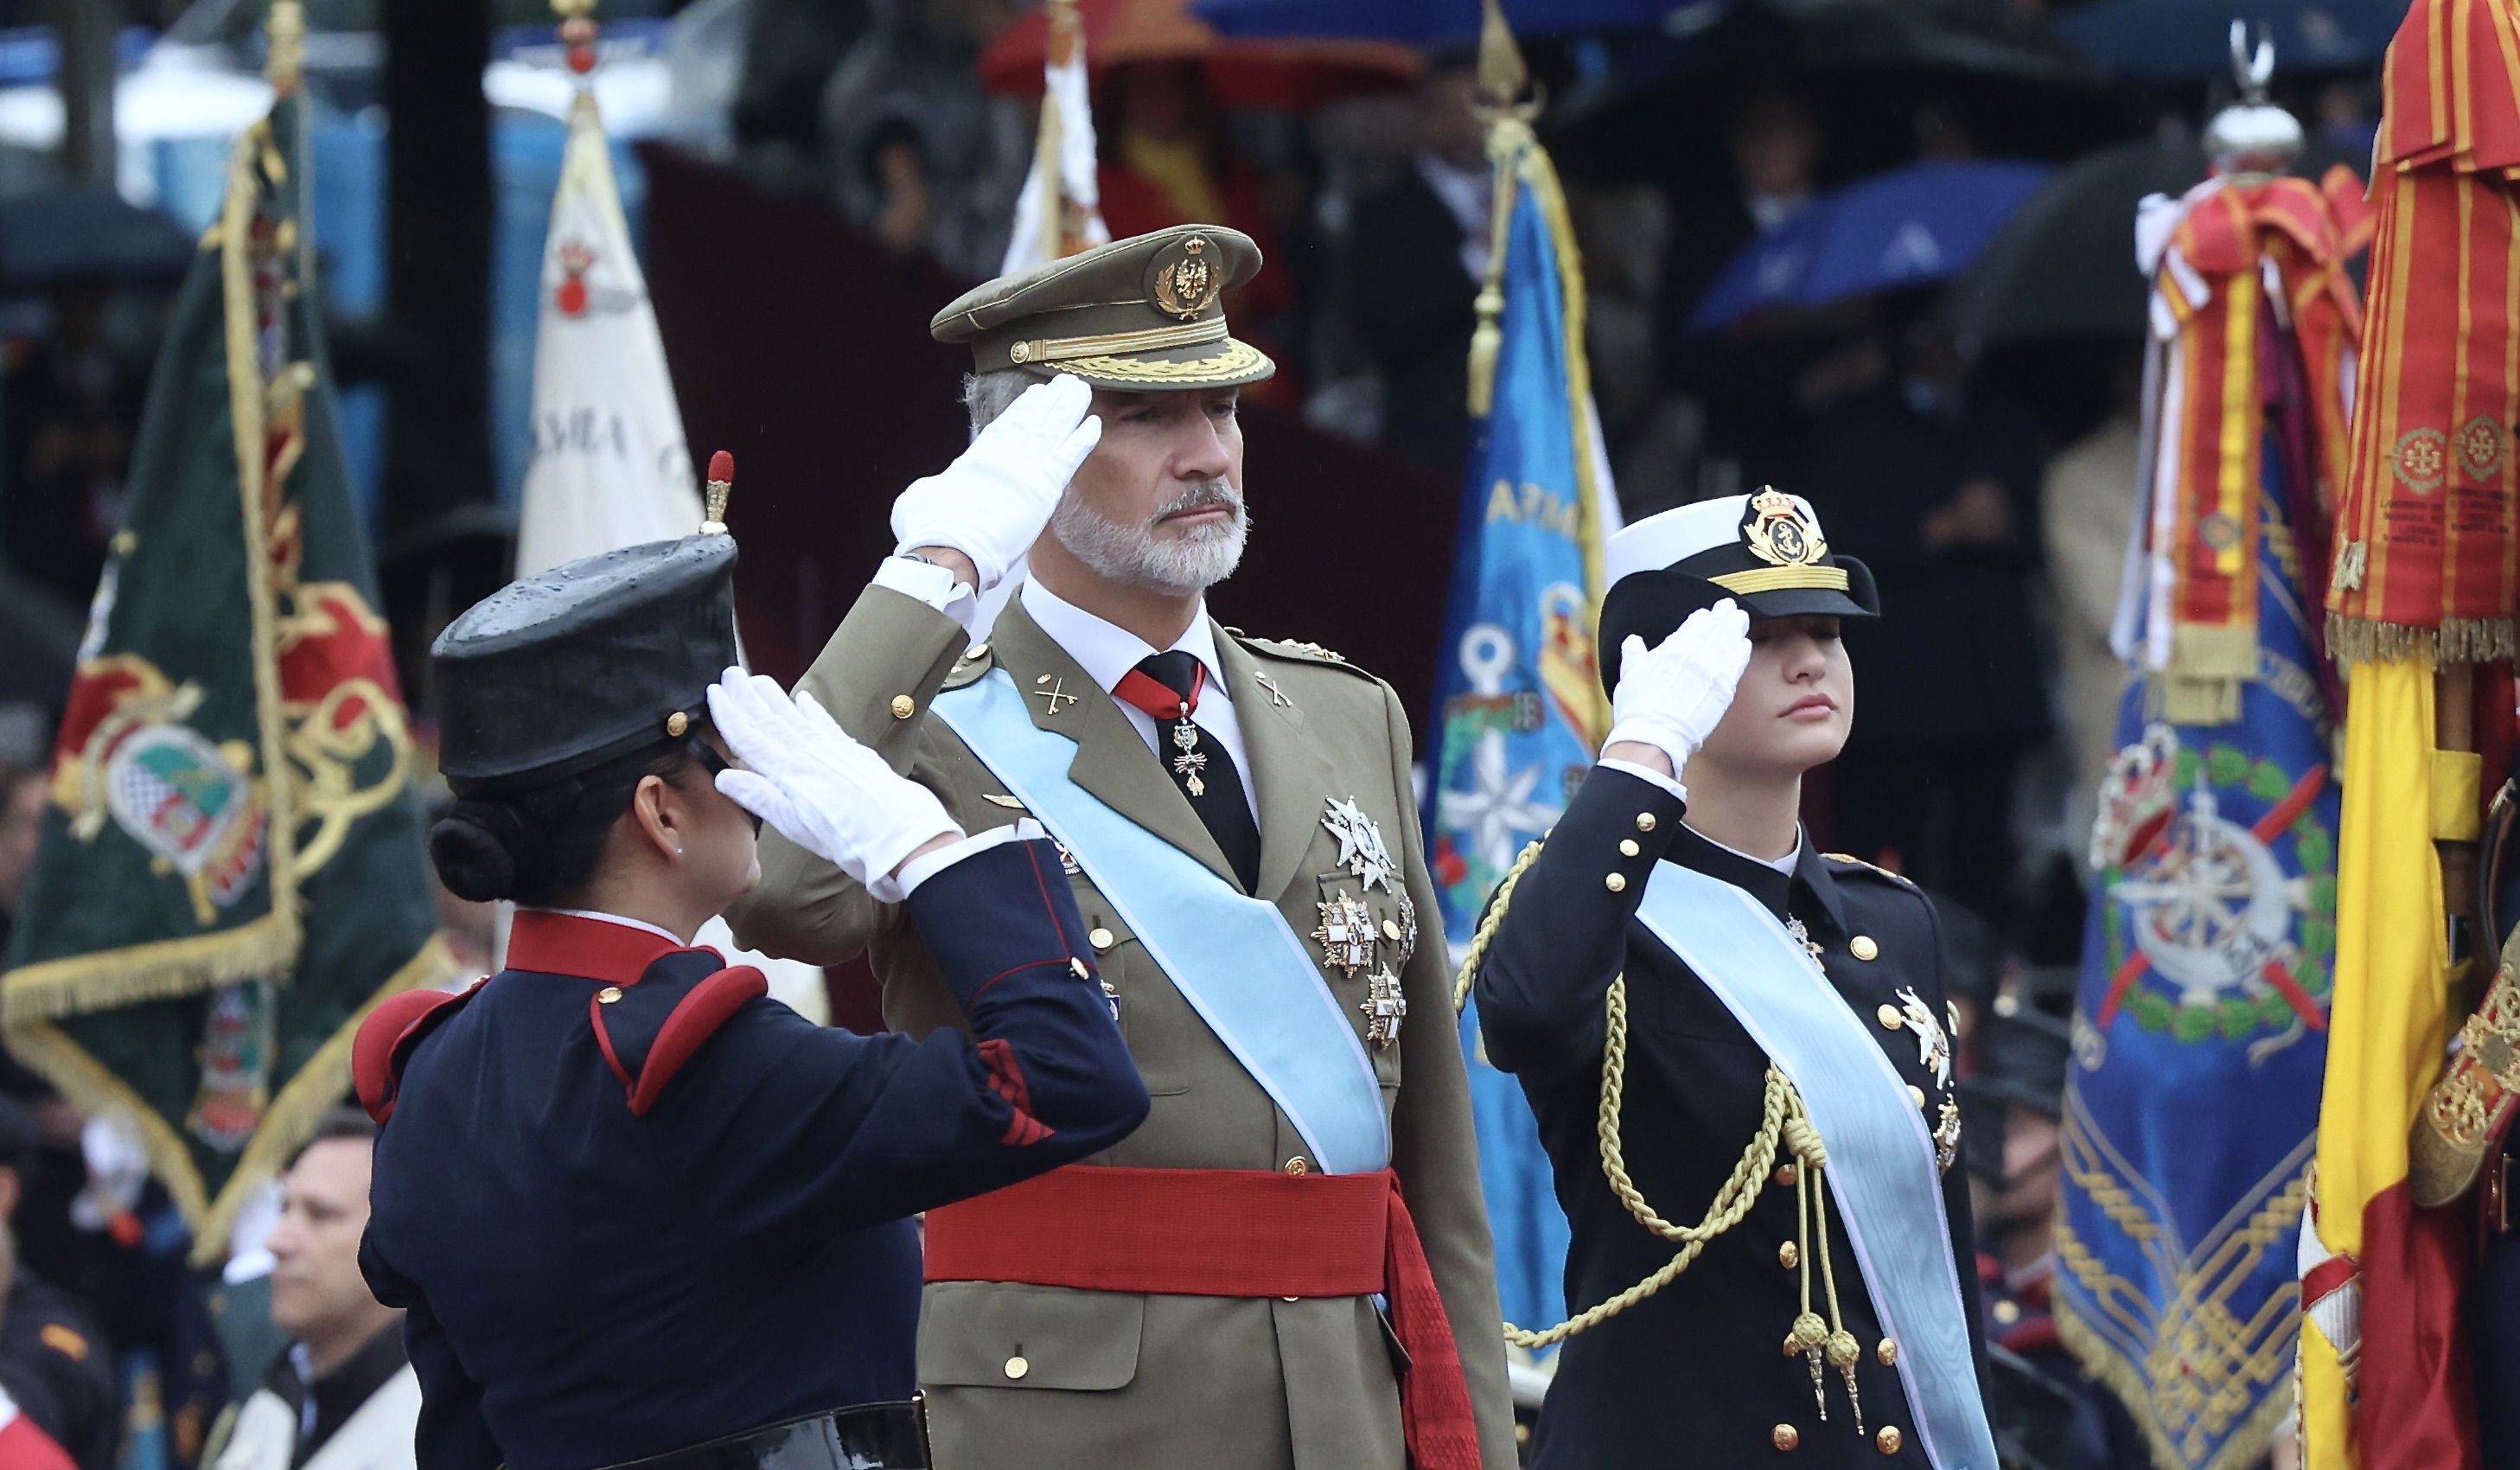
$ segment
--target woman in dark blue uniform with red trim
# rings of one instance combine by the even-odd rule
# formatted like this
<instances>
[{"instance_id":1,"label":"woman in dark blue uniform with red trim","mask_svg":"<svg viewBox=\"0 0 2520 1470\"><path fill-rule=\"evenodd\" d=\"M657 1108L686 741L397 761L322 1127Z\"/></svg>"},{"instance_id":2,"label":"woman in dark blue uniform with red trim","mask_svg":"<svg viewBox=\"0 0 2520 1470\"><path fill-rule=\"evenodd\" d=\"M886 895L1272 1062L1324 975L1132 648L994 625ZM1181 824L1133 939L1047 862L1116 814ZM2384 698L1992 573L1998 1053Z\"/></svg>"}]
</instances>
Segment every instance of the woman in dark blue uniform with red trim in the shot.
<instances>
[{"instance_id":1,"label":"woman in dark blue uniform with red trim","mask_svg":"<svg viewBox=\"0 0 2520 1470\"><path fill-rule=\"evenodd\" d=\"M896 775L815 707L733 668L732 540L707 534L595 557L515 583L459 618L434 647L446 716L441 763L461 800L430 836L438 873L459 896L518 903L506 969L465 993L397 996L361 1028L355 1060L361 1097L383 1126L362 1264L380 1300L406 1309L410 1355L425 1392L417 1447L421 1470L588 1470L633 1462L813 1470L928 1464L912 1404L921 1258L913 1213L1007 1185L1111 1146L1143 1121L1149 1103L1108 1009L1057 850L1033 829L967 840L925 790ZM860 880L894 892L958 988L969 1030L867 1037L817 1028L765 996L763 979L689 939L756 881L755 812Z\"/></svg>"}]
</instances>

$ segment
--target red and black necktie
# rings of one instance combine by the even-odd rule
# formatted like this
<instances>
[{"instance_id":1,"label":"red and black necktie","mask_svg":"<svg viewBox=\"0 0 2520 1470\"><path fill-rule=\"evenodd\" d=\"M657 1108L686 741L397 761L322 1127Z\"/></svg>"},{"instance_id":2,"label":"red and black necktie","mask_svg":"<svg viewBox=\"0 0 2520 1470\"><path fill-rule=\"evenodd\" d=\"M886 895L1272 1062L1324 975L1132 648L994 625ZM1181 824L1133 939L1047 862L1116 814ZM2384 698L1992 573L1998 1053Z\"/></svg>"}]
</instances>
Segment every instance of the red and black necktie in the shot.
<instances>
[{"instance_id":1,"label":"red and black necktie","mask_svg":"<svg viewBox=\"0 0 2520 1470\"><path fill-rule=\"evenodd\" d=\"M1177 650L1148 656L1123 677L1112 693L1121 701L1149 714L1156 722L1161 746L1156 754L1215 840L1247 893L1256 889L1260 839L1240 774L1226 747L1192 720L1206 680L1206 668L1192 653Z\"/></svg>"}]
</instances>

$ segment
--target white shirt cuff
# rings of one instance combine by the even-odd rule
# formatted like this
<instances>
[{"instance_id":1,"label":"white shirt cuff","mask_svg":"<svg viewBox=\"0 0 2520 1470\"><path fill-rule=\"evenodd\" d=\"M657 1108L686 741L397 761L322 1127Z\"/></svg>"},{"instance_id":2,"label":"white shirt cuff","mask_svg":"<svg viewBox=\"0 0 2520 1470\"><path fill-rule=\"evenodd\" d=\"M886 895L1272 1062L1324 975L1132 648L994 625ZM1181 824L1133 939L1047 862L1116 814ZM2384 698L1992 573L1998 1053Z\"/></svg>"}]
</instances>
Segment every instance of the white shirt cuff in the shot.
<instances>
[{"instance_id":1,"label":"white shirt cuff","mask_svg":"<svg viewBox=\"0 0 2520 1470\"><path fill-rule=\"evenodd\" d=\"M872 583L909 596L954 618L968 633L971 631L979 603L971 588L946 568L895 554L880 561Z\"/></svg>"},{"instance_id":2,"label":"white shirt cuff","mask_svg":"<svg viewBox=\"0 0 2520 1470\"><path fill-rule=\"evenodd\" d=\"M1046 831L1037 820L1026 816L1012 824L968 837L903 862L895 874L878 877L868 885L869 895L880 902L897 903L907 898L923 881L959 861L1004 844L1045 837Z\"/></svg>"},{"instance_id":3,"label":"white shirt cuff","mask_svg":"<svg viewBox=\"0 0 2520 1470\"><path fill-rule=\"evenodd\" d=\"M1661 788L1685 804L1688 798L1684 785L1674 777L1636 762L1617 758L1601 758L1596 763L1602 768L1615 769L1643 780Z\"/></svg>"}]
</instances>

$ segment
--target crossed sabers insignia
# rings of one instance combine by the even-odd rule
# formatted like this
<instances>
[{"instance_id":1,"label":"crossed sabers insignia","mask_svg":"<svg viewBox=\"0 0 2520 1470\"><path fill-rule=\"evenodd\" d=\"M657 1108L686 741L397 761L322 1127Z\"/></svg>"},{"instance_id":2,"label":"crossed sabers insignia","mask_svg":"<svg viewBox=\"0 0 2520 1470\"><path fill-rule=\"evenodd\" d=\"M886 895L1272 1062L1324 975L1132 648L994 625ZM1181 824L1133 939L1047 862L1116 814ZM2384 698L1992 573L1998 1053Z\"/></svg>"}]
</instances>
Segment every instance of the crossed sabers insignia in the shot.
<instances>
[{"instance_id":1,"label":"crossed sabers insignia","mask_svg":"<svg viewBox=\"0 0 2520 1470\"><path fill-rule=\"evenodd\" d=\"M1034 696L1044 698L1046 703L1046 715L1053 716L1061 712L1063 700L1068 706L1079 702L1080 697L1063 692L1063 679L1056 680L1050 674L1038 675L1035 683L1049 683L1052 687L1045 689L1037 688L1031 692Z\"/></svg>"}]
</instances>

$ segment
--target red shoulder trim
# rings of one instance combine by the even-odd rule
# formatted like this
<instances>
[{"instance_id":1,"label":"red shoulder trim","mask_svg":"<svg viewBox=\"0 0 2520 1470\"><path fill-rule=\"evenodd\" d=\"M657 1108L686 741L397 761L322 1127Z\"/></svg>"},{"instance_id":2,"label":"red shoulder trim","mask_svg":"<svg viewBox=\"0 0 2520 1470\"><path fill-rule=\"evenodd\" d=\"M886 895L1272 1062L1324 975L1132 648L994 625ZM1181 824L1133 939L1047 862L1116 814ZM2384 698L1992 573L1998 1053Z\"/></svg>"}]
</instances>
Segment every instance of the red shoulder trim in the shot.
<instances>
[{"instance_id":1,"label":"red shoulder trim","mask_svg":"<svg viewBox=\"0 0 2520 1470\"><path fill-rule=\"evenodd\" d=\"M410 1047L443 1009L469 1000L486 982L486 977L459 993L428 988L407 991L382 1000L360 1025L353 1041L352 1067L355 1091L363 1107L380 1125L392 1115L401 1069Z\"/></svg>"},{"instance_id":2,"label":"red shoulder trim","mask_svg":"<svg viewBox=\"0 0 2520 1470\"><path fill-rule=\"evenodd\" d=\"M745 966L721 970L700 982L679 1002L660 1029L630 1090L628 1104L633 1116L644 1116L698 1049L743 1005L767 994L766 979L758 968Z\"/></svg>"}]
</instances>

